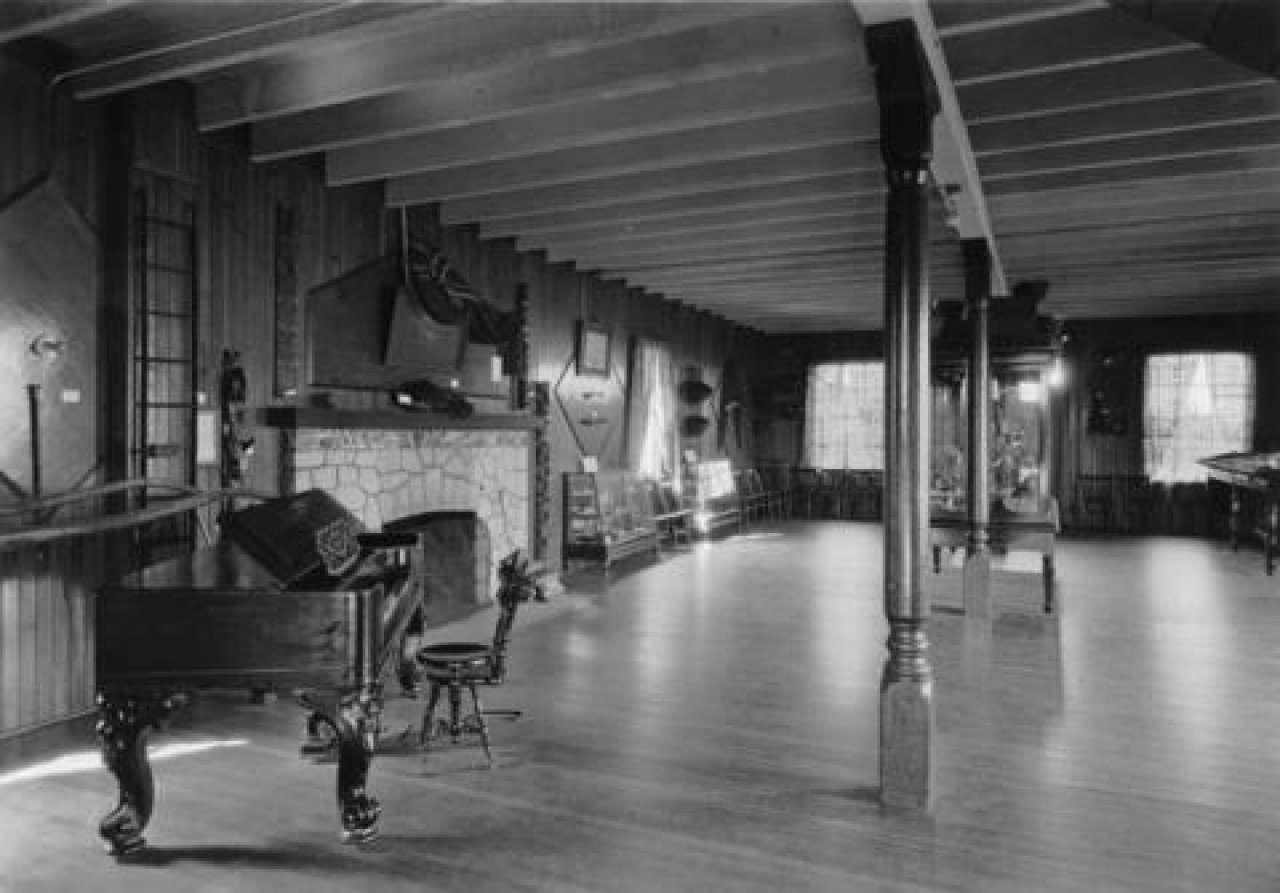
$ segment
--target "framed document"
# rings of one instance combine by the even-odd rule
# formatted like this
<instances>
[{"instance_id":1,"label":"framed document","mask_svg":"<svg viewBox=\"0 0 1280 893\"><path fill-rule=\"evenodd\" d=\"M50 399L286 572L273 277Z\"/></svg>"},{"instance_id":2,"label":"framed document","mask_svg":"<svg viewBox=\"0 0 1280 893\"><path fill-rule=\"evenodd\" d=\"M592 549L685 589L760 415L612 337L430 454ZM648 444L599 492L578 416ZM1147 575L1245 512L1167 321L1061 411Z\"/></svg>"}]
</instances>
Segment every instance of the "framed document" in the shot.
<instances>
[{"instance_id":1,"label":"framed document","mask_svg":"<svg viewBox=\"0 0 1280 893\"><path fill-rule=\"evenodd\" d=\"M583 320L579 322L576 357L577 361L577 374L582 375L592 375L605 377L609 376L610 346L610 332L597 322Z\"/></svg>"}]
</instances>

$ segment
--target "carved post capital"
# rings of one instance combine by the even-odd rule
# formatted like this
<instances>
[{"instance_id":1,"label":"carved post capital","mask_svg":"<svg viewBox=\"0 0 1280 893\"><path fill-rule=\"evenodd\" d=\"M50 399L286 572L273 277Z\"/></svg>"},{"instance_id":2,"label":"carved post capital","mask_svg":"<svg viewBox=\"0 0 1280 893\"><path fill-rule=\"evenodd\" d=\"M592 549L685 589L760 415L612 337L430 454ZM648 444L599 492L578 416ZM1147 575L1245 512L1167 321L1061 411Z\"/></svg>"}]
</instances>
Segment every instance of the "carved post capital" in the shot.
<instances>
[{"instance_id":1,"label":"carved post capital","mask_svg":"<svg viewBox=\"0 0 1280 893\"><path fill-rule=\"evenodd\" d=\"M907 18L871 26L865 31L865 40L871 62L875 68L875 79L880 115L880 146L890 186L924 185L932 154L932 124L939 107L938 93L915 24Z\"/></svg>"}]
</instances>

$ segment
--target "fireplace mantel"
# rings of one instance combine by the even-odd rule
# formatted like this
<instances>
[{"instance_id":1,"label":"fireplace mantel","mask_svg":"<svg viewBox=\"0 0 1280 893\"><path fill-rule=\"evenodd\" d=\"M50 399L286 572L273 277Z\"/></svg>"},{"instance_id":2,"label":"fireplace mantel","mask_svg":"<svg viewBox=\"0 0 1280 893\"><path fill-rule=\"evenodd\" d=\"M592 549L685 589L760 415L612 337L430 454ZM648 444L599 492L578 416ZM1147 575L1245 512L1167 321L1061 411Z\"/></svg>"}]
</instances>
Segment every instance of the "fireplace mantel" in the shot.
<instances>
[{"instance_id":1,"label":"fireplace mantel","mask_svg":"<svg viewBox=\"0 0 1280 893\"><path fill-rule=\"evenodd\" d=\"M360 410L311 407L270 407L259 411L259 422L269 427L288 429L303 429L308 428L362 430L469 430L484 431L507 430L535 430L543 425L543 420L531 414L479 414L461 418L439 413L393 410Z\"/></svg>"}]
</instances>

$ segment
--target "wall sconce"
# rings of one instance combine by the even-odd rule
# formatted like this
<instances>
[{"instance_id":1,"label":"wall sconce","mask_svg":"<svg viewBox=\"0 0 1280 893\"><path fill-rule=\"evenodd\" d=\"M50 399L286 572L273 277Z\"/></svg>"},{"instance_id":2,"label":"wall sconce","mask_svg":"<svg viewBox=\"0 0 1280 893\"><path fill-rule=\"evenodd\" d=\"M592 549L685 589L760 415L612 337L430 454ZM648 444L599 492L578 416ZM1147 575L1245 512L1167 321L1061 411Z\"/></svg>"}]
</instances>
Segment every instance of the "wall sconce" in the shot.
<instances>
[{"instance_id":1,"label":"wall sconce","mask_svg":"<svg viewBox=\"0 0 1280 893\"><path fill-rule=\"evenodd\" d=\"M38 358L51 361L58 359L66 352L67 344L66 340L54 338L42 332L34 338L29 346L31 353Z\"/></svg>"}]
</instances>

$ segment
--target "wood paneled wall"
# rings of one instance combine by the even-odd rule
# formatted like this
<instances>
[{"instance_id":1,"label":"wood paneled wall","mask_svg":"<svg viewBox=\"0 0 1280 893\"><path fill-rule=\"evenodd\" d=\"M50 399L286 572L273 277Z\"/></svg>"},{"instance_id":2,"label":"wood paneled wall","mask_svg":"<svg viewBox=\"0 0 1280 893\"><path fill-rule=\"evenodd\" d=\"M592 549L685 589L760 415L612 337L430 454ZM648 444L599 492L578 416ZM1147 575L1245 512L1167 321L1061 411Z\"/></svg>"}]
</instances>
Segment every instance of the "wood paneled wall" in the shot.
<instances>
[{"instance_id":1,"label":"wood paneled wall","mask_svg":"<svg viewBox=\"0 0 1280 893\"><path fill-rule=\"evenodd\" d=\"M49 723L84 714L93 708L95 639L93 621L93 592L103 581L103 538L88 537L0 553L0 739L29 732Z\"/></svg>"},{"instance_id":2,"label":"wood paneled wall","mask_svg":"<svg viewBox=\"0 0 1280 893\"><path fill-rule=\"evenodd\" d=\"M1139 506L1135 494L1143 475L1142 428L1143 373L1145 358L1153 353L1210 350L1240 350L1254 355L1257 386L1253 449L1280 449L1280 315L1238 315L1217 317L1182 317L1069 322L1065 328L1069 338L1065 354L1066 384L1054 401L1057 465L1054 485L1062 503L1065 522L1072 527L1089 530L1104 528L1174 534L1221 535L1225 529L1222 503L1206 484L1187 484L1159 487ZM1116 412L1124 417L1123 430L1112 433L1091 432L1088 421L1093 390L1102 389ZM1096 506L1092 512L1084 503L1090 491L1110 491L1110 517L1102 518Z\"/></svg>"},{"instance_id":3,"label":"wood paneled wall","mask_svg":"<svg viewBox=\"0 0 1280 893\"><path fill-rule=\"evenodd\" d=\"M210 410L217 407L222 350L239 350L246 371L251 407L306 404L320 396L307 389L299 344L307 291L386 253L396 220L385 212L381 187L326 188L319 165L309 161L254 165L239 131L209 136L197 133L189 89L168 85L99 103L75 104L38 74L7 58L0 58L0 202L45 175L89 225L100 281L74 310L98 321L94 383L101 399L88 437L102 463L83 483L121 479L128 473L129 390L130 208L140 190L156 208L192 201L196 208L198 327L196 383ZM611 332L613 375L625 395L630 341L637 335L668 342L675 364L718 386L726 360L751 370L760 337L710 314L516 250L512 240L482 240L472 228L441 226L435 207L414 210L451 262L490 299L511 307L519 286L529 295L530 376L552 387L573 370L575 325L584 317L599 321ZM76 715L91 707L93 692L92 591L124 570L113 557L122 551L87 538L0 556L0 738ZM557 563L560 547L559 474L579 467L580 452L553 395L549 436L554 496L547 554ZM246 485L274 491L279 479L277 434L260 427ZM384 407L385 394L327 389L324 399L341 408ZM22 438L0 455L0 471L7 474L30 464ZM724 453L713 424L704 436L686 444L704 457ZM622 432L615 433L600 460L605 467L624 465ZM753 462L749 418L733 459ZM201 467L196 484L210 489L220 484L217 467ZM0 492L0 505L23 495L19 488ZM8 297L0 281L0 314Z\"/></svg>"},{"instance_id":4,"label":"wood paneled wall","mask_svg":"<svg viewBox=\"0 0 1280 893\"><path fill-rule=\"evenodd\" d=\"M610 332L612 377L618 386L610 400L625 400L630 350L635 336L667 343L677 375L695 374L717 389L706 411L719 414L722 372L729 361L738 369L755 369L764 337L704 311L662 298L618 280L606 280L563 263L548 263L540 252L519 252L511 239L481 240L473 228L441 226L437 209L429 206L413 209L413 231L423 233L444 253L470 283L504 307L513 307L517 286L525 286L529 301L531 348L529 378L547 383L553 392L549 437L551 447L552 521L547 554L558 565L561 541L561 474L578 470L582 454L556 395L557 386L574 377L575 337L579 320L592 318ZM728 455L739 466L757 461L749 408L740 445L720 443L715 417L703 435L682 444L704 458ZM625 440L620 426L611 434L598 460L604 468L626 468Z\"/></svg>"},{"instance_id":5,"label":"wood paneled wall","mask_svg":"<svg viewBox=\"0 0 1280 893\"><path fill-rule=\"evenodd\" d=\"M0 327L4 340L4 374L0 383L0 482L0 504L9 504L31 492L33 480L26 386L40 385L41 482L47 492L97 480L102 449L102 418L95 392L101 362L98 350L102 319L96 231L102 226L100 196L103 145L97 110L69 102L33 72L0 57L0 220L7 225L6 246L21 256L20 262L0 264ZM97 538L0 553L0 741L88 711L92 707L94 645L91 592L104 580L107 550ZM68 351L53 364L33 358L26 345L41 332L68 340ZM79 391L80 403L63 402L63 390Z\"/></svg>"}]
</instances>

